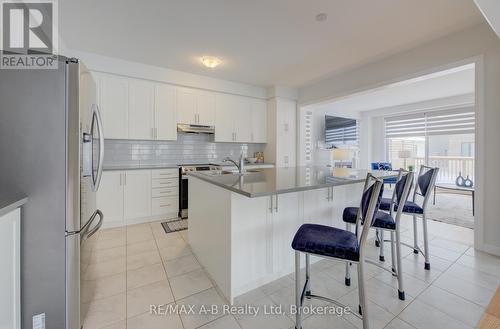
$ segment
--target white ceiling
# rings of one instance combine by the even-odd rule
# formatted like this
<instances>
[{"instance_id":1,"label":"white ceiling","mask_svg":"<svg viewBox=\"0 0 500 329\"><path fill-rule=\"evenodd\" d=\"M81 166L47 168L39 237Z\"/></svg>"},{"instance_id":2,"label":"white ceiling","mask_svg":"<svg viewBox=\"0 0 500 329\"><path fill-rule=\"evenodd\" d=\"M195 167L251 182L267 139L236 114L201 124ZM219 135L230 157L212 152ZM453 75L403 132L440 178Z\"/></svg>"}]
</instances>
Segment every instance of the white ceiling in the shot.
<instances>
[{"instance_id":1,"label":"white ceiling","mask_svg":"<svg viewBox=\"0 0 500 329\"><path fill-rule=\"evenodd\" d=\"M350 117L358 117L361 112L374 110L444 98L461 95L470 94L475 93L475 75L474 64L464 66L400 82L390 85L356 94L329 102L311 106L313 110L321 111L334 115Z\"/></svg>"},{"instance_id":2,"label":"white ceiling","mask_svg":"<svg viewBox=\"0 0 500 329\"><path fill-rule=\"evenodd\" d=\"M153 0L146 1L129 0L59 0L60 31L63 41L68 48L224 79L263 86L278 85L298 87L339 71L366 63L387 55L414 47L422 43L482 22L482 17L472 0L274 0ZM198 58L203 55L220 56L225 62L215 70L206 69L200 65ZM322 12L329 14L325 22L315 22L315 15Z\"/></svg>"}]
</instances>

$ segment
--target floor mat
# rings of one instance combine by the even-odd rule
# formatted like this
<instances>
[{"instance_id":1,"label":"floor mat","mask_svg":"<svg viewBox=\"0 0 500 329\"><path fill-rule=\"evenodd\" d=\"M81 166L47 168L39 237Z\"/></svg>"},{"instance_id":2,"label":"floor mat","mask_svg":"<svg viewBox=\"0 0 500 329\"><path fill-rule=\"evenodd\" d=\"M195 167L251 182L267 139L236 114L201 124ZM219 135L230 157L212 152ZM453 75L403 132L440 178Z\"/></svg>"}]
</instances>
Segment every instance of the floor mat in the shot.
<instances>
[{"instance_id":1,"label":"floor mat","mask_svg":"<svg viewBox=\"0 0 500 329\"><path fill-rule=\"evenodd\" d=\"M162 222L161 224L166 233L176 232L179 231L186 230L188 227L188 220L186 219L177 219L179 220L175 220L166 222Z\"/></svg>"}]
</instances>

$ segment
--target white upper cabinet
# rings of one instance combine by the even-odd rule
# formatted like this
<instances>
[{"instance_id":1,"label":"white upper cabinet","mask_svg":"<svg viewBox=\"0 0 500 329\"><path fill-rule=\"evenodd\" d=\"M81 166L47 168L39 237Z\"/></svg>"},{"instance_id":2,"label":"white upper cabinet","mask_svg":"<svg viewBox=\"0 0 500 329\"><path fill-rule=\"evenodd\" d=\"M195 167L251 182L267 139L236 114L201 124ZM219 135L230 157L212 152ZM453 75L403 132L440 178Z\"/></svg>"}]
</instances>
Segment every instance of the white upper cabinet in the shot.
<instances>
[{"instance_id":1,"label":"white upper cabinet","mask_svg":"<svg viewBox=\"0 0 500 329\"><path fill-rule=\"evenodd\" d=\"M216 111L215 134L215 138L214 138L216 142L235 142L234 119L234 110L237 106L236 96L221 94L216 94Z\"/></svg>"},{"instance_id":2,"label":"white upper cabinet","mask_svg":"<svg viewBox=\"0 0 500 329\"><path fill-rule=\"evenodd\" d=\"M196 98L196 94L194 90L189 89L185 88L177 88L177 113L178 117L177 122L184 124L196 124L197 122Z\"/></svg>"},{"instance_id":3,"label":"white upper cabinet","mask_svg":"<svg viewBox=\"0 0 500 329\"><path fill-rule=\"evenodd\" d=\"M198 124L203 125L213 126L215 123L215 93L212 92L198 91L196 101L197 99L197 104Z\"/></svg>"},{"instance_id":4,"label":"white upper cabinet","mask_svg":"<svg viewBox=\"0 0 500 329\"><path fill-rule=\"evenodd\" d=\"M150 82L143 80L130 79L129 84L129 139L141 139L150 140L155 138L155 132L153 127L154 113L154 84Z\"/></svg>"},{"instance_id":5,"label":"white upper cabinet","mask_svg":"<svg viewBox=\"0 0 500 329\"><path fill-rule=\"evenodd\" d=\"M235 136L235 142L246 143L251 142L252 129L251 124L252 117L251 114L251 104L249 100L241 97L237 97L237 106L233 110L233 116Z\"/></svg>"},{"instance_id":6,"label":"white upper cabinet","mask_svg":"<svg viewBox=\"0 0 500 329\"><path fill-rule=\"evenodd\" d=\"M217 94L216 99L216 107L215 140L217 142L263 143L267 143L267 105L265 101L238 96L221 94Z\"/></svg>"},{"instance_id":7,"label":"white upper cabinet","mask_svg":"<svg viewBox=\"0 0 500 329\"><path fill-rule=\"evenodd\" d=\"M259 100L255 99L256 100L251 100L251 130L252 128L251 137L251 142L256 143L267 143L267 102L263 100Z\"/></svg>"},{"instance_id":8,"label":"white upper cabinet","mask_svg":"<svg viewBox=\"0 0 500 329\"><path fill-rule=\"evenodd\" d=\"M156 84L155 89L155 139L160 140L177 140L176 121L176 115L175 88L171 86L163 84Z\"/></svg>"},{"instance_id":9,"label":"white upper cabinet","mask_svg":"<svg viewBox=\"0 0 500 329\"><path fill-rule=\"evenodd\" d=\"M101 74L99 81L99 106L101 113L104 127L104 134L105 138L120 139L125 139L129 138L129 86L127 78L105 74Z\"/></svg>"},{"instance_id":10,"label":"white upper cabinet","mask_svg":"<svg viewBox=\"0 0 500 329\"><path fill-rule=\"evenodd\" d=\"M177 93L177 113L178 117L177 122L183 124L191 124L212 126L215 122L215 94L210 92L186 88L178 88Z\"/></svg>"}]
</instances>

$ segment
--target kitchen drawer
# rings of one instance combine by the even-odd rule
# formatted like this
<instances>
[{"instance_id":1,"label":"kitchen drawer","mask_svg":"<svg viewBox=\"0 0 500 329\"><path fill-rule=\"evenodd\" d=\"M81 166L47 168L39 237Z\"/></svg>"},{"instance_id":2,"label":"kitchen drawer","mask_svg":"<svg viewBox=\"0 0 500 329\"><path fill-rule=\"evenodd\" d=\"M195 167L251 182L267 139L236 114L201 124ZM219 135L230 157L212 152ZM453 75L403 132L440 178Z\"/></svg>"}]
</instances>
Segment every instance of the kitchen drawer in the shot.
<instances>
[{"instance_id":1,"label":"kitchen drawer","mask_svg":"<svg viewBox=\"0 0 500 329\"><path fill-rule=\"evenodd\" d=\"M156 188L152 189L152 197L166 197L177 196L179 192L179 190L178 186L173 186L175 187L160 188Z\"/></svg>"},{"instance_id":2,"label":"kitchen drawer","mask_svg":"<svg viewBox=\"0 0 500 329\"><path fill-rule=\"evenodd\" d=\"M178 212L178 197L176 196L174 197L167 197L153 198L152 201L152 215L157 215L169 213L174 213Z\"/></svg>"},{"instance_id":3,"label":"kitchen drawer","mask_svg":"<svg viewBox=\"0 0 500 329\"><path fill-rule=\"evenodd\" d=\"M168 169L158 169L152 170L152 179L172 178L178 178L179 173L179 169L177 168L170 168Z\"/></svg>"},{"instance_id":4,"label":"kitchen drawer","mask_svg":"<svg viewBox=\"0 0 500 329\"><path fill-rule=\"evenodd\" d=\"M180 184L179 183L178 179L174 178L155 178L157 179L152 179L152 188L159 188L176 187Z\"/></svg>"}]
</instances>

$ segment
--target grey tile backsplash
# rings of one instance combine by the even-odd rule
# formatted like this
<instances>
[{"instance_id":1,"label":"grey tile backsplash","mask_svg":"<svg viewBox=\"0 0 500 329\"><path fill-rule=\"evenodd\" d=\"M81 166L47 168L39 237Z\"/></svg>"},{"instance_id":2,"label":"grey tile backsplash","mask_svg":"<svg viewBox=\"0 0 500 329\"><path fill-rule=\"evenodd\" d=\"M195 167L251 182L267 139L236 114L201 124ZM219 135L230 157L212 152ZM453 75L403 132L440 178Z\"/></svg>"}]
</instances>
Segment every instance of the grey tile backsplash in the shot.
<instances>
[{"instance_id":1,"label":"grey tile backsplash","mask_svg":"<svg viewBox=\"0 0 500 329\"><path fill-rule=\"evenodd\" d=\"M263 151L265 144L216 143L213 141L214 135L198 134L187 134L179 133L177 136L177 141L155 141L133 140L105 140L105 147L104 166L110 167L115 166L133 166L195 164L216 163L221 162L223 158L229 156L236 160L242 150L250 157L257 151Z\"/></svg>"}]
</instances>

